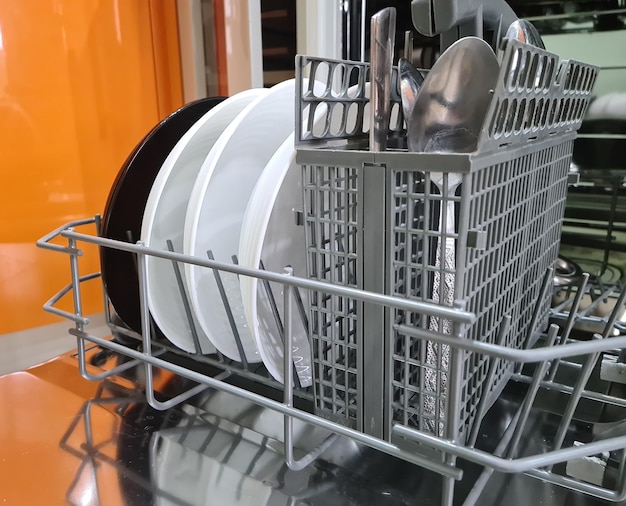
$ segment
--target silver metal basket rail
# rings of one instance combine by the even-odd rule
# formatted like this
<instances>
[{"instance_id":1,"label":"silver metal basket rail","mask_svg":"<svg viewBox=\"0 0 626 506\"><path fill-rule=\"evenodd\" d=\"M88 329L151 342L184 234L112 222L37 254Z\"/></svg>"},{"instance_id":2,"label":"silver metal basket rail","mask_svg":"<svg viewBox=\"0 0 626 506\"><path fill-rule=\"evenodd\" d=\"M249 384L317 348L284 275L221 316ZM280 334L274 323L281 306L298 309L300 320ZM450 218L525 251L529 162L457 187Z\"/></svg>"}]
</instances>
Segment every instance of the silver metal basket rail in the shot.
<instances>
[{"instance_id":1,"label":"silver metal basket rail","mask_svg":"<svg viewBox=\"0 0 626 506\"><path fill-rule=\"evenodd\" d=\"M232 393L285 414L285 454L288 465L294 470L309 464L332 443L334 436L330 436L322 445L298 461L292 458L293 452L291 430L292 418L286 415L296 413L296 417L327 429L333 427L333 432L351 437L357 441L443 474L451 474L460 478L461 471L399 449L393 445L293 408L293 369L288 367L284 391L285 401L281 403L163 360L159 358L165 349L159 345L155 354L147 302L145 280L145 256L150 255L178 262L186 262L220 271L253 276L259 279L281 283L284 288L285 318L285 359L290 365L293 361L290 324L293 308L292 286L307 289L323 289L334 295L357 296L374 304L393 305L413 311L422 311L463 324L472 320L473 315L459 310L410 301L397 300L385 295L364 292L276 273L187 256L177 253L147 248L141 244L137 245L76 232L73 227L99 222L99 217L66 224L37 241L39 247L69 254L72 282L49 300L44 306L44 310L73 321L76 327L69 332L78 337L79 365L81 375L89 380L98 381L122 372L143 362L145 368L147 401L156 409L169 409L185 401L210 387ZM85 333L84 328L89 320L83 316L80 289L81 282L96 278L97 274L80 277L77 258L83 253L76 245L81 242L95 244L101 247L109 247L137 254L142 318L142 336L112 324L113 330L141 339L144 351L138 351L123 345ZM198 382L197 386L166 401L161 401L156 398L153 382L152 366L157 366ZM89 371L85 357L85 345L87 341L134 359L111 370L95 374ZM64 295L72 292L75 313L60 310L54 306ZM235 367L224 367L219 361L211 361L196 355L197 359L225 369L230 373L247 375ZM68 239L68 247L60 246L50 242L59 237ZM247 373L248 377L269 381L265 378ZM105 300L105 314L109 311Z\"/></svg>"},{"instance_id":2,"label":"silver metal basket rail","mask_svg":"<svg viewBox=\"0 0 626 506\"><path fill-rule=\"evenodd\" d=\"M72 281L46 304L46 310L72 321L75 327L69 330L77 339L81 374L88 379L98 381L138 365L145 369L145 395L150 405L156 409L168 409L209 388L233 394L283 414L285 425L284 439L286 463L293 469L301 469L319 457L335 441L333 435L303 458L296 460L293 455L293 420L297 419L379 450L440 474L453 486L454 480L462 480L463 472L453 458L459 457L486 467L486 478L493 470L511 473L524 472L550 482L602 498L616 500L626 497L625 465L621 464L617 489L608 489L554 472L551 466L576 459L619 450L626 446L626 434L575 446L561 447L562 441L552 449L531 455L517 454L516 442L526 427L528 416L539 391L558 389L571 398L559 433L569 426L573 413L581 398L626 407L626 400L586 389L587 373L601 354L616 354L619 349L626 348L626 336L611 337L617 315L617 308L607 321L603 334L590 341L580 342L564 339L557 345L553 345L560 337L558 328L555 324L534 349L512 349L504 345L464 339L465 328L474 321L474 315L458 308L452 308L306 279L197 258L76 232L74 227L96 223L97 218L68 223L38 241L38 246L69 255ZM492 453L476 448L474 444L483 413L476 419L471 439L466 442L445 438L398 423L393 424L394 441L386 441L294 407L293 403L296 390L293 385L291 320L295 314L291 290L296 287L300 289L322 291L338 296L345 296L385 307L419 312L455 321L455 333L450 335L403 325L401 331L418 339L444 344L463 354L486 356L492 370L498 361L537 365L518 377L522 381L528 377L531 385L502 439L499 451ZM211 377L167 360L164 356L164 350L152 337L145 291L145 255L151 255L179 262L186 262L212 269L269 280L283 284L285 301L285 383L281 402L228 383L224 379L230 374L238 374L242 364L222 364L226 373L220 377ZM82 313L81 282L96 278L97 274L80 277L78 262L84 243L136 253L138 262L143 330L140 350L91 335L85 330L88 320ZM165 401L157 399L153 378L153 367L161 368L198 383L188 391ZM132 359L121 366L94 374L87 363L85 355L88 342ZM559 360L563 368L571 357L582 358L584 374L575 386L561 385L558 377L550 378L548 368ZM64 293L73 296L74 312L59 311L55 306ZM59 238L67 239L67 247L50 242ZM625 291L620 297L618 305L624 304ZM202 360L200 355L181 353Z\"/></svg>"}]
</instances>

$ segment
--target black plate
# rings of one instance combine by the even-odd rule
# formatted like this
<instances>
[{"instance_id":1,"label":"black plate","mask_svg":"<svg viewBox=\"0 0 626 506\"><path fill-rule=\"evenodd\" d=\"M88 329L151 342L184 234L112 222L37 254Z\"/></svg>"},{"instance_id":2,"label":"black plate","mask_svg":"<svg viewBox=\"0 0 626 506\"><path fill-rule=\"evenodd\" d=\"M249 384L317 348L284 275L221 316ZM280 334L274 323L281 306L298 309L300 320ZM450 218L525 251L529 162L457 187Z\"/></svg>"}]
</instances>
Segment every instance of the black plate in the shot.
<instances>
[{"instance_id":1,"label":"black plate","mask_svg":"<svg viewBox=\"0 0 626 506\"><path fill-rule=\"evenodd\" d=\"M205 113L224 100L223 96L198 100L184 106L171 114L154 127L137 145L123 164L113 184L106 203L100 234L104 237L121 241L134 243L139 241L144 210L151 189L159 170L172 149L180 139ZM109 248L102 248L100 253L102 277L104 285L110 301L118 315L128 327L141 333L140 303L136 259L133 254Z\"/></svg>"}]
</instances>

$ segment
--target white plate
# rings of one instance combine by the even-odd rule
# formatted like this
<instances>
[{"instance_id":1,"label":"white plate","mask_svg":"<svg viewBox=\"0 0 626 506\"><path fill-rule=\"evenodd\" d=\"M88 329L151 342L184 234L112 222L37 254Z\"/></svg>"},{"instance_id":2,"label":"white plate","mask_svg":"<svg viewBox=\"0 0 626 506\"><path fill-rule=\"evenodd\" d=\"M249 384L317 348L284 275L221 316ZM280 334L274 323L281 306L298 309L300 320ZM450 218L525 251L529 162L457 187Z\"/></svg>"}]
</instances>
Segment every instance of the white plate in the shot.
<instances>
[{"instance_id":1,"label":"white plate","mask_svg":"<svg viewBox=\"0 0 626 506\"><path fill-rule=\"evenodd\" d=\"M302 176L295 162L294 138L292 134L283 144L269 162L255 188L246 211L240 244L239 259L242 266L258 269L262 260L265 270L281 273L286 265L292 266L294 276L307 278L305 239L305 228L296 224L294 209L302 209ZM271 299L268 293L266 284L256 278L240 277L240 283L245 313L263 361L271 375L280 382L284 382L283 365L283 344L281 333L273 313ZM312 384L311 366L311 352L306 329L298 312L294 298L292 325L294 364L300 383L304 388ZM283 285L271 281L269 284L278 313L284 326ZM300 291L305 306L308 310L308 292Z\"/></svg>"},{"instance_id":2,"label":"white plate","mask_svg":"<svg viewBox=\"0 0 626 506\"><path fill-rule=\"evenodd\" d=\"M141 238L145 245L153 248L167 250L167 239L171 240L175 252L183 253L183 230L187 204L198 173L207 155L219 137L240 112L255 99L267 93L263 88L243 92L229 98L209 111L184 134L166 158L152 186L143 215ZM149 256L146 259L147 267L147 292L150 311L157 325L168 339L178 347L190 352L196 351L190 325L171 261ZM215 349L200 326L194 323L202 353L214 353ZM185 289L183 266L179 266Z\"/></svg>"},{"instance_id":3,"label":"white plate","mask_svg":"<svg viewBox=\"0 0 626 506\"><path fill-rule=\"evenodd\" d=\"M207 251L211 250L215 259L222 262L232 263L232 257L238 254L242 220L251 193L261 172L276 150L294 130L295 80L289 80L272 87L267 94L254 101L234 120L219 139L204 162L188 204L184 230L183 250L185 254L207 259ZM231 359L240 360L240 355L214 273L210 270L193 265L186 265L185 269L192 305L202 328L216 348ZM220 271L220 276L232 315L232 320L240 339L246 359L250 362L260 362L261 358L248 326L241 299L238 276Z\"/></svg>"}]
</instances>

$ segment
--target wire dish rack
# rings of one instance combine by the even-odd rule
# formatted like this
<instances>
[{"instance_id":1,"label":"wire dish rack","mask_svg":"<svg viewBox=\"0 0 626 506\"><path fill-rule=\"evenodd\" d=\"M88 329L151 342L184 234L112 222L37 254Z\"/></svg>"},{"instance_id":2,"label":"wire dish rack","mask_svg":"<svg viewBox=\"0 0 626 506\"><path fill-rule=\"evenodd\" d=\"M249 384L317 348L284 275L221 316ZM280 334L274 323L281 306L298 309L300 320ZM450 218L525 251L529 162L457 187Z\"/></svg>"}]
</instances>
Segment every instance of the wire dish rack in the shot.
<instances>
[{"instance_id":1,"label":"wire dish rack","mask_svg":"<svg viewBox=\"0 0 626 506\"><path fill-rule=\"evenodd\" d=\"M617 322L626 294L622 289L613 312L602 320L593 340L579 341L569 337L574 322L579 321L577 299L586 286L572 291L568 315L548 327L553 264L556 259L573 137L583 115L598 69L576 62L559 62L555 55L508 40L501 55L502 69L476 154L414 154L401 149L376 154L358 149L365 133L367 64L298 57L298 112L324 104L327 114L347 118L350 107L357 107L356 126L318 133L301 126L300 116L296 118L297 160L302 165L304 194L302 220L307 232L308 279L294 277L288 268L278 273L205 259L99 237L99 216L66 224L37 241L40 247L69 255L71 282L44 305L45 310L74 322L70 333L77 337L79 368L84 378L99 381L138 366L145 371L145 395L152 408L167 410L212 387L284 414L284 452L287 466L299 471L318 459L340 435L442 475L441 504L453 504L455 481L464 478L459 458L486 468L465 501L474 505L492 472L525 473L555 484L608 500L626 499L626 435L572 441L567 432L576 423L579 405L584 401L625 409L626 400L589 381L603 356L617 358L626 341ZM183 352L159 337L149 314L146 286L146 257L168 259L176 271L186 263L212 270L217 278L227 273L252 277L282 287L284 310L281 314L285 385L272 379L262 365L233 362L220 355ZM115 320L103 288L104 313L115 338L106 340L89 334L81 294L83 283L99 278L99 273L80 275L79 259L88 244L130 252L136 256L141 306L142 334L131 331ZM546 391L562 395L561 419L553 441L543 441L541 450L528 453L519 444L533 407L538 410ZM480 448L478 438L486 412L508 383L524 387L515 416L502 421L501 442L494 448ZM313 353L314 385L302 389L294 372L292 327L296 317L308 325ZM615 470L613 484L595 483L562 467L605 453ZM302 458L294 458L293 423L296 419L328 431L328 437ZM168 399L158 396L154 384L154 368L165 369L198 384ZM111 369L95 373L90 369L85 352L88 342L131 359ZM437 230L435 215L446 212L448 198L454 204L457 227L453 234ZM327 91L319 97L301 85L304 73L327 79ZM453 265L437 259L437 249L452 242L455 252ZM397 113L389 137L400 139L402 119ZM59 301L71 292L73 310L58 309ZM459 195L447 191L457 174L462 185ZM442 174L443 192L432 188L435 171ZM307 314L298 304L306 290L311 307ZM432 287L437 278L443 289L434 297Z\"/></svg>"}]
</instances>

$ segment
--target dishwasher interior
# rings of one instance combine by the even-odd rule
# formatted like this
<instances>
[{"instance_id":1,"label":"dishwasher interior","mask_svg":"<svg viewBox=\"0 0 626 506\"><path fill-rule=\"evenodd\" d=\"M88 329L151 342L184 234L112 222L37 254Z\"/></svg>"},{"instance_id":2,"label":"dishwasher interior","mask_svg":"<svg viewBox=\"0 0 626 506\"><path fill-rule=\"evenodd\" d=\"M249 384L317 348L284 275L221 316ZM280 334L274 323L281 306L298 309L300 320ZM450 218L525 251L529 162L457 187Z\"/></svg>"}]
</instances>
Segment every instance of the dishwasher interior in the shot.
<instances>
[{"instance_id":1,"label":"dishwasher interior","mask_svg":"<svg viewBox=\"0 0 626 506\"><path fill-rule=\"evenodd\" d=\"M217 246L196 257L177 250L170 241L159 249L133 237L124 240L107 237L101 216L65 224L41 239L37 245L69 258L71 282L45 304L45 310L72 321L78 347L75 358L82 377L100 382L97 396L84 404L60 444L81 461L67 499L73 503L83 476L106 482L103 469L111 469L119 487L138 504L285 504L529 504L602 504L626 500L626 472L623 380L626 370L622 279L606 279L607 267L589 273L558 259L568 186L572 183L571 156L598 70L582 62L564 61L542 48L514 38L500 39L496 29L498 71L474 150L457 152L410 152L407 148L408 117L403 113L401 74L397 66L390 73L387 150L367 149L377 117L364 127L376 99L374 72L367 63L298 56L296 62L294 155L289 171L301 181L300 205L290 211L289 220L303 231L304 276L291 261L273 269L270 256L250 266L233 252L229 262L217 257ZM173 345L150 314L149 265L157 260L167 265L191 331L188 350ZM113 250L134 268L127 287L138 300L135 329L120 318L99 273L81 274L80 259L86 250L101 255ZM208 274L218 296L206 311L222 315L233 352L202 349L185 274L196 270ZM256 359L246 350L238 303L229 293L244 280L254 280L254 293L263 293L273 356ZM91 335L80 294L87 285L102 284L103 308L112 338L104 339ZM476 20L443 33L442 42L452 48L479 26ZM111 435L96 434L91 425L96 417L110 419ZM483 20L493 28L488 7ZM429 30L446 21L435 17ZM71 308L59 308L66 296Z\"/></svg>"}]
</instances>

